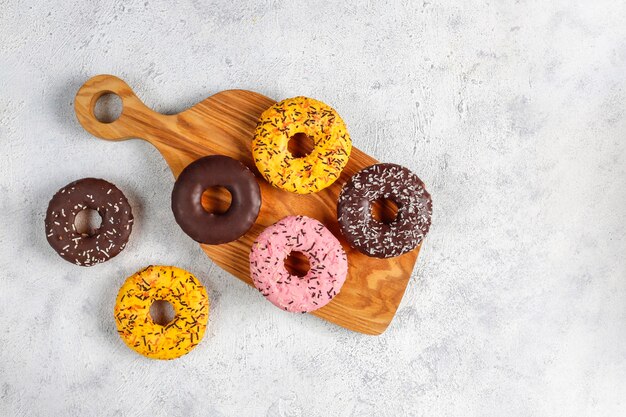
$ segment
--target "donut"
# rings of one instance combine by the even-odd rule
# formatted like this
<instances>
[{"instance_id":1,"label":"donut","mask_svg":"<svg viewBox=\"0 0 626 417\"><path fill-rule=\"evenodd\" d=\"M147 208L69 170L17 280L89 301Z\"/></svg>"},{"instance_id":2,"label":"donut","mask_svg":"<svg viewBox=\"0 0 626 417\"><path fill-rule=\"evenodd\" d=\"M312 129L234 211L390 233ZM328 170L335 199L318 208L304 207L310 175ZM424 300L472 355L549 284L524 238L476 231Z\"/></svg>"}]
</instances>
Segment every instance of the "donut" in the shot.
<instances>
[{"instance_id":1,"label":"donut","mask_svg":"<svg viewBox=\"0 0 626 417\"><path fill-rule=\"evenodd\" d=\"M173 266L150 266L128 277L118 292L114 313L118 333L125 344L140 354L153 359L175 359L190 352L202 339L206 328L209 312L209 303L206 291L202 284L189 272ZM155 323L150 314L150 307L156 300L165 300L173 306L176 315L174 319L165 325Z\"/></svg>"},{"instance_id":2,"label":"donut","mask_svg":"<svg viewBox=\"0 0 626 417\"><path fill-rule=\"evenodd\" d=\"M114 257L122 251L127 243L132 230L133 218L131 207L123 193L113 184L102 179L90 178L85 178L73 182L60 189L52 198L49 203L45 220L45 228L47 240L51 246L62 258L79 266L92 266L106 261ZM82 234L77 231L74 223L77 214L86 209L92 209L97 211L102 218L101 225L93 235Z\"/></svg>"},{"instance_id":3,"label":"donut","mask_svg":"<svg viewBox=\"0 0 626 417\"><path fill-rule=\"evenodd\" d=\"M410 251L419 245L428 232L431 223L432 205L431 198L422 181L408 169L399 165L382 163L367 167L353 175L340 192L337 209L340 230L350 245L366 255L381 258L395 257ZM388 224L375 220L371 214L371 203L380 198L389 199L397 205L398 211L395 219Z\"/></svg>"},{"instance_id":4,"label":"donut","mask_svg":"<svg viewBox=\"0 0 626 417\"><path fill-rule=\"evenodd\" d=\"M172 194L172 210L176 221L185 233L198 242L208 244L222 244L238 239L246 233L254 223L258 215L261 204L261 196L259 186L254 175L244 164L230 157L219 155L214 155L201 158L188 165L181 173L175 183ZM231 205L225 213L217 214L206 212L201 203L201 198L204 191L211 186L221 186L227 189L232 196Z\"/></svg>"},{"instance_id":5,"label":"donut","mask_svg":"<svg viewBox=\"0 0 626 417\"><path fill-rule=\"evenodd\" d=\"M300 194L307 194L317 192L329 186L338 179L342 170L348 162L352 144L344 122L333 108L315 99L304 97L296 97L281 101L263 112L257 124L252 145L253 158L260 173L270 184L284 190ZM314 148L309 155L302 157L295 157L288 151L288 142L297 133L303 133L314 140Z\"/></svg>"},{"instance_id":6,"label":"donut","mask_svg":"<svg viewBox=\"0 0 626 417\"><path fill-rule=\"evenodd\" d=\"M323 224L316 220L305 216L288 216L263 231L252 245L250 255L250 269L252 281L261 294L278 307L287 311L306 313L322 307L330 302L339 292L346 279L348 264L346 254L338 240ZM293 251L301 252L308 258L310 269L304 277L293 276L285 269L284 260Z\"/></svg>"}]
</instances>

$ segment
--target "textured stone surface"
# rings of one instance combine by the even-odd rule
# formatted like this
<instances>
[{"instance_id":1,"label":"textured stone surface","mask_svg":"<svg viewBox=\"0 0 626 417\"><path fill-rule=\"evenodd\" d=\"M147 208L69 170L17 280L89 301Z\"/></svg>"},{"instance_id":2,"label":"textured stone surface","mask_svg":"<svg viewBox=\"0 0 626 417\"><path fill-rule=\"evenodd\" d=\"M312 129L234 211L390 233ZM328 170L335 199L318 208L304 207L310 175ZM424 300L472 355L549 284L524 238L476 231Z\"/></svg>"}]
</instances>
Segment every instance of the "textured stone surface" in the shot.
<instances>
[{"instance_id":1,"label":"textured stone surface","mask_svg":"<svg viewBox=\"0 0 626 417\"><path fill-rule=\"evenodd\" d=\"M282 1L97 2L0 0L0 379L0 416L180 416L626 416L626 4L622 1L414 1L319 4ZM224 88L247 88L278 98L307 94L333 105L346 121L355 145L381 160L406 165L425 181L434 199L433 226L395 321L382 337L369 337L349 332L310 316L284 314L247 286L213 266L196 245L177 228L168 206L173 177L156 151L141 141L110 143L93 138L79 127L72 110L73 95L88 76L108 72L124 78L148 105L161 112L177 112ZM213 309L205 341L188 356L172 362L155 362L134 354L117 336L112 314L115 295L124 278L149 263L174 264L193 271L209 289ZM110 262L87 269L62 261L47 244L42 224L48 200L62 185L85 176L104 177L124 190L134 208L136 224L127 250Z\"/></svg>"}]
</instances>

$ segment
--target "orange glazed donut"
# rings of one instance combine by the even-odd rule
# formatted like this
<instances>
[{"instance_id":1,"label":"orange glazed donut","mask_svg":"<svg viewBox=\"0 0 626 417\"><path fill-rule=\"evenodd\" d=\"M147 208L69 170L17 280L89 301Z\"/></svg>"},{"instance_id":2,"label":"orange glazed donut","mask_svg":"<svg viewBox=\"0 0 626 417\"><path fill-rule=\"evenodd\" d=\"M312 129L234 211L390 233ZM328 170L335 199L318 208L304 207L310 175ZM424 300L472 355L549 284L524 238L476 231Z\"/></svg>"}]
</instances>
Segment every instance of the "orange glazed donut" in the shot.
<instances>
[{"instance_id":1,"label":"orange glazed donut","mask_svg":"<svg viewBox=\"0 0 626 417\"><path fill-rule=\"evenodd\" d=\"M274 186L290 192L305 194L317 192L329 186L338 179L341 172L347 163L350 155L352 144L344 122L334 109L319 101L305 97L296 97L281 101L263 112L257 125L252 145L253 158L258 169L265 179ZM303 133L314 140L314 148L309 155L302 157L295 157L288 151L288 144L291 138L298 133Z\"/></svg>"},{"instance_id":2,"label":"orange glazed donut","mask_svg":"<svg viewBox=\"0 0 626 417\"><path fill-rule=\"evenodd\" d=\"M209 301L204 287L192 274L180 268L169 266L150 266L129 277L119 290L115 307L115 318L119 335L129 347L144 356L155 359L172 359L177 358L189 352L202 340L208 320L209 308ZM173 321L164 326L155 323L150 315L150 307L156 300L165 300L173 305L176 315Z\"/></svg>"}]
</instances>

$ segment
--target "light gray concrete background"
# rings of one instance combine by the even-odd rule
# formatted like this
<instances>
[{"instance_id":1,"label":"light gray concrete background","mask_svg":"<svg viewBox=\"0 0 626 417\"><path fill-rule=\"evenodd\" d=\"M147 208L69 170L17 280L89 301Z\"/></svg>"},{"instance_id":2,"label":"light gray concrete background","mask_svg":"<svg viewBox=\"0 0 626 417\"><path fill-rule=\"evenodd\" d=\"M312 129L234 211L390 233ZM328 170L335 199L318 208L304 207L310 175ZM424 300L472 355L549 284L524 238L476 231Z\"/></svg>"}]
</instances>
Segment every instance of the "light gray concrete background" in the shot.
<instances>
[{"instance_id":1,"label":"light gray concrete background","mask_svg":"<svg viewBox=\"0 0 626 417\"><path fill-rule=\"evenodd\" d=\"M625 416L626 407L626 4L622 1L369 1L347 2L245 1L28 1L0 0L0 416ZM425 181L434 199L434 222L396 318L384 336L371 337L353 333L313 317L281 313L250 288L214 266L174 223L168 204L173 177L158 153L141 140L115 143L94 139L79 126L73 112L73 95L86 79L100 73L113 73L125 79L149 106L164 113L178 112L222 89L248 88L278 99L298 95L312 96L335 106L347 123L355 145L380 160L406 165ZM194 272L208 288L213 307L204 341L188 356L169 362L150 361L129 350L117 336L112 313L117 289L128 275L150 263L175 264ZM64 184L85 176L103 177L115 183L129 196L137 221L128 248L113 261L90 268L77 268L58 257L44 240L43 219L49 198Z\"/></svg>"}]
</instances>

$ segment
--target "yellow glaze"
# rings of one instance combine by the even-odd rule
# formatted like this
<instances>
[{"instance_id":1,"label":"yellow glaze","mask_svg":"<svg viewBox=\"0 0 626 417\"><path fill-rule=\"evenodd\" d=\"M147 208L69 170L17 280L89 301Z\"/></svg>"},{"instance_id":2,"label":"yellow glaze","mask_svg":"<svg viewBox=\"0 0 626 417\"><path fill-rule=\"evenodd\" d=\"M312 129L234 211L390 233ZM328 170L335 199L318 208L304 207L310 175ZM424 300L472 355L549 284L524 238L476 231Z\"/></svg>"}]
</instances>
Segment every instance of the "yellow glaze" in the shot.
<instances>
[{"instance_id":1,"label":"yellow glaze","mask_svg":"<svg viewBox=\"0 0 626 417\"><path fill-rule=\"evenodd\" d=\"M262 113L257 125L252 145L253 158L258 169L267 181L274 186L294 193L305 194L317 192L327 187L339 178L340 173L347 163L351 152L352 143L343 121L334 109L317 100L305 97L296 97L281 101ZM311 153L307 156L296 158L288 151L288 142L297 133L303 133L313 139L315 146Z\"/></svg>"},{"instance_id":2,"label":"yellow glaze","mask_svg":"<svg viewBox=\"0 0 626 417\"><path fill-rule=\"evenodd\" d=\"M192 274L180 268L169 266L150 266L129 277L119 290L115 307L115 318L119 335L128 346L144 356L156 359L172 359L177 358L191 351L202 339L208 321L209 303L205 288ZM150 307L155 300L165 300L173 305L176 315L175 319L164 326L154 323L150 315Z\"/></svg>"}]
</instances>

